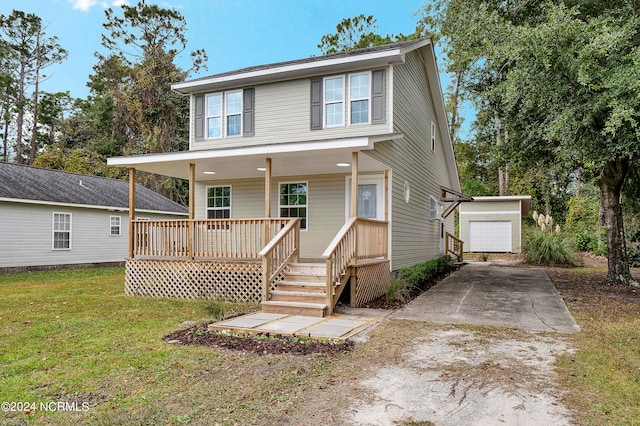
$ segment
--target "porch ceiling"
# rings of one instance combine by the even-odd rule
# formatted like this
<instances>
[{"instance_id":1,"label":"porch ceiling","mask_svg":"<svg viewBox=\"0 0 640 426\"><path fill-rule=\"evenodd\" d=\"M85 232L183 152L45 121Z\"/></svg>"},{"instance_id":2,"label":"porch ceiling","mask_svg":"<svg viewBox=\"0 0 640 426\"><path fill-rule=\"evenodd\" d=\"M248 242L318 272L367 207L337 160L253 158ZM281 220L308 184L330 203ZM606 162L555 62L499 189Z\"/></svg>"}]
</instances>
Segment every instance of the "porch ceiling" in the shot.
<instances>
[{"instance_id":1,"label":"porch ceiling","mask_svg":"<svg viewBox=\"0 0 640 426\"><path fill-rule=\"evenodd\" d=\"M338 163L351 163L353 151L359 151L365 154L358 157L358 169L362 172L383 170L385 165L367 155L366 151L373 148L375 141L392 139L390 137L381 139L369 138L354 138L331 141L314 142L294 144L283 144L255 147L195 151L108 158L108 164L113 166L133 168L137 170L173 177L188 179L190 162L196 165L195 175L196 181L204 181L264 177L264 172L257 169L265 166L267 157L272 159L272 176L293 176L338 173L351 173L351 167L339 167ZM401 138L401 134L392 137Z\"/></svg>"}]
</instances>

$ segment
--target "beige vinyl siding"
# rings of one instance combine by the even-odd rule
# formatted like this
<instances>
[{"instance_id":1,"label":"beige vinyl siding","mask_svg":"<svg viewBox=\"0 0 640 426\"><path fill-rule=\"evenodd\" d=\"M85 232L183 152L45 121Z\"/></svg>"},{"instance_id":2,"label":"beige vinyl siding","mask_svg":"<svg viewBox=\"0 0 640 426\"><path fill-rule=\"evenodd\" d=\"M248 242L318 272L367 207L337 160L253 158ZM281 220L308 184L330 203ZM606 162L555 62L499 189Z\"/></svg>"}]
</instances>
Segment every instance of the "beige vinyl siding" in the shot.
<instances>
[{"instance_id":1,"label":"beige vinyl siding","mask_svg":"<svg viewBox=\"0 0 640 426\"><path fill-rule=\"evenodd\" d=\"M407 54L405 64L394 66L393 122L395 131L404 133L404 138L376 144L374 151L368 154L392 168L392 266L394 270L428 260L440 256L440 220L428 220L428 214L430 195L439 199L439 186L452 187L448 168L456 165L448 165L445 157L442 138L436 125L436 140L435 151L431 151L431 122L437 123L432 95L428 85L426 70L419 50ZM404 202L404 181L409 181L411 192L409 204ZM445 221L445 230L454 233L453 213Z\"/></svg>"},{"instance_id":2,"label":"beige vinyl siding","mask_svg":"<svg viewBox=\"0 0 640 426\"><path fill-rule=\"evenodd\" d=\"M308 230L301 232L301 257L311 259L319 259L330 242L343 225L345 221L345 174L272 177L271 200L271 217L279 217L278 207L279 183L308 182ZM196 186L196 218L206 218L206 187L230 185L232 189L231 218L257 218L264 217L264 179L241 179L239 180L219 180L204 182L198 182Z\"/></svg>"},{"instance_id":3,"label":"beige vinyl siding","mask_svg":"<svg viewBox=\"0 0 640 426\"><path fill-rule=\"evenodd\" d=\"M364 136L388 133L389 127L389 100L392 96L386 96L387 108L387 119L385 124L374 125L370 124L349 125L319 130L310 130L310 78L261 85L255 86L255 136L247 137L227 137L196 142L192 139L195 132L195 121L191 120L192 132L191 150L198 150L235 147L242 147L269 144L324 140L339 138ZM349 122L347 115L347 98L345 98L344 110L345 114L345 123ZM195 103L192 96L191 109L191 116L194 116ZM386 72L387 84L387 92L389 85L388 81L390 72Z\"/></svg>"},{"instance_id":4,"label":"beige vinyl siding","mask_svg":"<svg viewBox=\"0 0 640 426\"><path fill-rule=\"evenodd\" d=\"M522 248L521 233L521 202L518 200L506 200L504 201L477 201L462 203L459 208L460 215L459 226L460 231L459 234L461 239L465 242L464 247L465 251L469 251L470 244L469 235L469 221L507 221L511 222L512 253L520 253Z\"/></svg>"},{"instance_id":5,"label":"beige vinyl siding","mask_svg":"<svg viewBox=\"0 0 640 426\"><path fill-rule=\"evenodd\" d=\"M128 254L128 211L112 211L96 209L61 206L53 206L23 203L1 202L0 229L2 233L2 244L0 244L0 267L13 267L113 262L124 261ZM71 214L71 250L52 250L52 219L54 213ZM110 236L110 216L121 216L121 236ZM175 216L142 213L138 215L152 219L165 219L172 220L181 218L181 216Z\"/></svg>"}]
</instances>

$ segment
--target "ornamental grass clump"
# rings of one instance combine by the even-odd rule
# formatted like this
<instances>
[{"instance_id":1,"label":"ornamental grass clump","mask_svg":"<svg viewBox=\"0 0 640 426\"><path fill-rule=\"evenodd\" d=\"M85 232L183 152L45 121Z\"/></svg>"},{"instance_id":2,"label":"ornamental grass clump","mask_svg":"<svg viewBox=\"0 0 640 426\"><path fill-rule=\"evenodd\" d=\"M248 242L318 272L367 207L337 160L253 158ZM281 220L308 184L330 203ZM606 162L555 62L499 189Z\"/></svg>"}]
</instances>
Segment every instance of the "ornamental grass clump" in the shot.
<instances>
[{"instance_id":1,"label":"ornamental grass clump","mask_svg":"<svg viewBox=\"0 0 640 426\"><path fill-rule=\"evenodd\" d=\"M544 231L539 228L535 228L526 233L523 246L523 251L526 263L537 265L560 266L571 266L575 265L573 248L571 243L567 237L561 233Z\"/></svg>"}]
</instances>

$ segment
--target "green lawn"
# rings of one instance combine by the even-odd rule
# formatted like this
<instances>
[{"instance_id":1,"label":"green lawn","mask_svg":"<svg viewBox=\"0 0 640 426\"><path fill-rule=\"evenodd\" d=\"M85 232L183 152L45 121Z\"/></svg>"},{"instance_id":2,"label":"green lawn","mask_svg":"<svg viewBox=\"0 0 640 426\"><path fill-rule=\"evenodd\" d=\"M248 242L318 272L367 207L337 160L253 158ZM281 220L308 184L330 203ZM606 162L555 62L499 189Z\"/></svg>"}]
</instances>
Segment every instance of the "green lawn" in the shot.
<instances>
[{"instance_id":1,"label":"green lawn","mask_svg":"<svg viewBox=\"0 0 640 426\"><path fill-rule=\"evenodd\" d=\"M162 340L163 336L177 329L186 321L204 322L213 320L212 302L125 297L123 290L124 271L120 268L0 275L0 402L25 402L35 405L36 410L0 412L0 424L110 425L151 424L281 424L286 419L297 424L329 424L337 422L349 407L349 401L364 391L356 383L382 366L403 363L408 343L436 325L416 326L413 322L385 321L374 330L369 341L359 344L353 352L332 357L317 355L309 356L244 354L204 347L171 346ZM599 272L583 269L561 270L551 273L553 280L562 280L559 290L582 329L581 333L565 337L577 351L560 357L558 363L560 380L567 390L564 403L574 410L576 425L619 424L640 426L640 296L631 292L605 297L600 293L590 293L590 283ZM255 310L257 305L223 304L227 313ZM62 411L55 403L68 404L62 408L78 410Z\"/></svg>"}]
</instances>

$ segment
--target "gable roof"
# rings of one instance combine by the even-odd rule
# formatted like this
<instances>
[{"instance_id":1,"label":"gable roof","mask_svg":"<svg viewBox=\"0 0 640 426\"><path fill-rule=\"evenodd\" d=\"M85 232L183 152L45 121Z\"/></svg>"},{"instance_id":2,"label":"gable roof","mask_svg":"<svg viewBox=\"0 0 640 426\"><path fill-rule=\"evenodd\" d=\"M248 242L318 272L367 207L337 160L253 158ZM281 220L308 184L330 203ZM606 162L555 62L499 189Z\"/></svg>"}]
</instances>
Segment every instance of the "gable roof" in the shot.
<instances>
[{"instance_id":1,"label":"gable roof","mask_svg":"<svg viewBox=\"0 0 640 426\"><path fill-rule=\"evenodd\" d=\"M0 162L0 201L10 201L62 205L73 205L94 208L122 209L129 210L129 183L123 180L92 176L30 166ZM136 210L142 211L175 214L185 214L189 211L184 207L153 191L136 183Z\"/></svg>"},{"instance_id":2,"label":"gable roof","mask_svg":"<svg viewBox=\"0 0 640 426\"><path fill-rule=\"evenodd\" d=\"M366 63L366 67L383 66L393 63L400 63L407 52L417 49L431 43L431 38L422 38L414 40L394 43L320 56L254 66L212 75L183 82L176 83L171 86L173 90L183 94L212 90L220 90L234 86L279 81L321 74L342 72L360 68Z\"/></svg>"}]
</instances>

